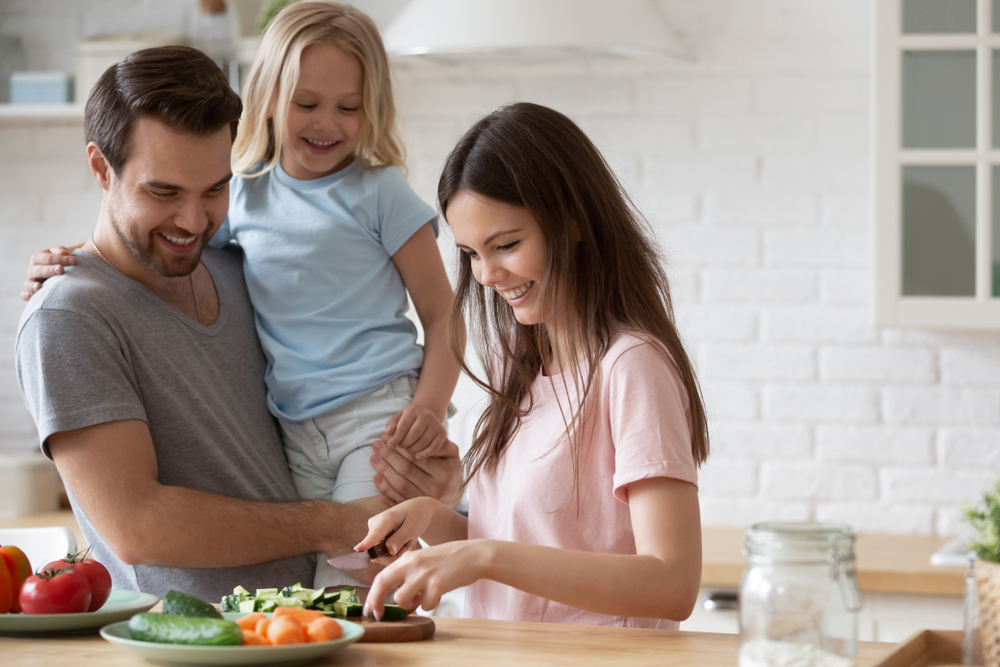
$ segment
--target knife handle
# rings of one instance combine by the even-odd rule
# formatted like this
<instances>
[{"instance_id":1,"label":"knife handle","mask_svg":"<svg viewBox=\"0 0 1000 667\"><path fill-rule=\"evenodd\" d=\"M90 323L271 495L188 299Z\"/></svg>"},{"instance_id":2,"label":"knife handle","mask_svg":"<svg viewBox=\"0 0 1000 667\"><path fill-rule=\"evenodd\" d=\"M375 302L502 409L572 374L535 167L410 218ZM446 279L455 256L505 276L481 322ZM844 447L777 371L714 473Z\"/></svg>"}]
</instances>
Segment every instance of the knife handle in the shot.
<instances>
[{"instance_id":1,"label":"knife handle","mask_svg":"<svg viewBox=\"0 0 1000 667\"><path fill-rule=\"evenodd\" d=\"M382 558L391 556L385 542L380 542L367 550L368 556L372 559Z\"/></svg>"}]
</instances>

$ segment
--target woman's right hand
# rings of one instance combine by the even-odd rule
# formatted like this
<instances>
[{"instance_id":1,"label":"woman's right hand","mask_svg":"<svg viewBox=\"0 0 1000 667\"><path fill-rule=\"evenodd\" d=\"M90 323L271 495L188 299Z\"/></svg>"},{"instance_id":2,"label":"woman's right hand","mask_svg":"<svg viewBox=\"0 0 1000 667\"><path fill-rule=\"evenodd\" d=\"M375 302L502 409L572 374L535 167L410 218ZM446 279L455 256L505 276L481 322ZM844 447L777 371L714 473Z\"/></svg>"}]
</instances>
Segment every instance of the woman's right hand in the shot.
<instances>
[{"instance_id":1,"label":"woman's right hand","mask_svg":"<svg viewBox=\"0 0 1000 667\"><path fill-rule=\"evenodd\" d=\"M425 496L403 502L369 519L367 536L355 547L355 551L364 551L384 541L389 552L394 557L399 556L405 547L425 533L432 522L436 510L443 505L439 502ZM379 559L380 562L387 559Z\"/></svg>"},{"instance_id":2,"label":"woman's right hand","mask_svg":"<svg viewBox=\"0 0 1000 667\"><path fill-rule=\"evenodd\" d=\"M32 255L29 264L26 280L23 285L23 290L20 295L22 300L28 301L46 279L64 273L64 267L76 265L76 258L70 254L84 244L80 244L72 247L56 246L38 252Z\"/></svg>"}]
</instances>

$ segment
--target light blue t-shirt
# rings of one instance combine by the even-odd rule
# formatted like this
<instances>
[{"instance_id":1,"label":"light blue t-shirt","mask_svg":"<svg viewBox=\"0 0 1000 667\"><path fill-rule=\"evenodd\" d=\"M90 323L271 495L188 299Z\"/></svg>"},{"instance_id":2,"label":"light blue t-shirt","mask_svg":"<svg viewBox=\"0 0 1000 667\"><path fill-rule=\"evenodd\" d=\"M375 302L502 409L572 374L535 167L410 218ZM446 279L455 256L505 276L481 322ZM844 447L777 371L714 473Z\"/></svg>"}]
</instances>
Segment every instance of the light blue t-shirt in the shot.
<instances>
[{"instance_id":1,"label":"light blue t-shirt","mask_svg":"<svg viewBox=\"0 0 1000 667\"><path fill-rule=\"evenodd\" d=\"M295 421L308 419L338 407L402 375L417 375L423 363L423 350L416 342L416 328L405 315L408 305L404 283L391 258L417 230L430 220L438 233L435 211L418 197L397 167L362 168L356 161L340 171L320 179L304 181L290 177L280 166L254 179L235 178L232 182L229 215L210 242L218 248L234 240L244 249L244 275L256 317L256 326L267 361L266 377L268 407L275 416Z\"/></svg>"}]
</instances>

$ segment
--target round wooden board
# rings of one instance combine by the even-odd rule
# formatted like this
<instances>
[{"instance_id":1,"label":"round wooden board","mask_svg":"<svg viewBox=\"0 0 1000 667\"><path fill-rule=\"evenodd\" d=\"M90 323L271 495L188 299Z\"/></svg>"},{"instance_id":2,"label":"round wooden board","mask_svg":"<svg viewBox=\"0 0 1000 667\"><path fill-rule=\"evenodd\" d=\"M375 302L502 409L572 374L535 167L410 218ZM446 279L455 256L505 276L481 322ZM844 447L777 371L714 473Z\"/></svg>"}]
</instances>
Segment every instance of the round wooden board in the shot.
<instances>
[{"instance_id":1,"label":"round wooden board","mask_svg":"<svg viewBox=\"0 0 1000 667\"><path fill-rule=\"evenodd\" d=\"M435 631L435 624L431 618L410 613L406 620L389 622L383 621L363 621L352 619L348 619L361 625L366 632L358 642L406 642L419 641L431 638Z\"/></svg>"}]
</instances>

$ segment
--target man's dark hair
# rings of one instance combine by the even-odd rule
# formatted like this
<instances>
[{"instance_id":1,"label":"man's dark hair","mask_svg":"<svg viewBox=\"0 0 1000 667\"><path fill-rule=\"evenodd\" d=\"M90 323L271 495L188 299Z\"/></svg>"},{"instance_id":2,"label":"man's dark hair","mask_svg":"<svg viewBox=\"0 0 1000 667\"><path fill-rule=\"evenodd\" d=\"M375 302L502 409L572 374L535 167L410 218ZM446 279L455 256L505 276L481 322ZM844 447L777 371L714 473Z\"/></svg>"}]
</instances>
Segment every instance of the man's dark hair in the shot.
<instances>
[{"instance_id":1,"label":"man's dark hair","mask_svg":"<svg viewBox=\"0 0 1000 667\"><path fill-rule=\"evenodd\" d=\"M211 136L228 124L234 141L243 104L238 95L230 86L225 75L215 62L199 50L181 46L167 46L141 50L131 54L123 61L108 68L91 90L85 109L85 134L87 142L95 142L114 171L119 174L129 155L136 120L143 117L154 118L175 132L200 136Z\"/></svg>"}]
</instances>

